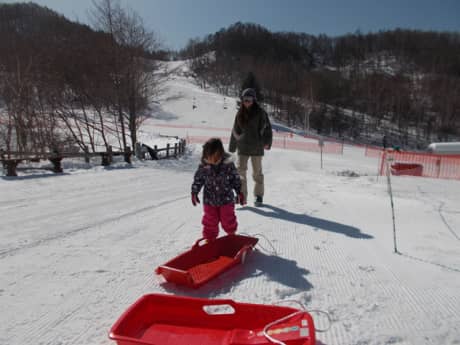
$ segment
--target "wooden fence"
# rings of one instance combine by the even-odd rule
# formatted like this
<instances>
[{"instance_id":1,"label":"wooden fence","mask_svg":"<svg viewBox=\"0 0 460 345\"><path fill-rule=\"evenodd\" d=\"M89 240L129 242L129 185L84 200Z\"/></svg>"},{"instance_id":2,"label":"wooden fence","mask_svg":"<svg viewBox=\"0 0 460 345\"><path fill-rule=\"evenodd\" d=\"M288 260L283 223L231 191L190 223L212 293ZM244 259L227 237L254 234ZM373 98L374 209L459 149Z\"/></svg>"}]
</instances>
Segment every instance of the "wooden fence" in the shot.
<instances>
[{"instance_id":1,"label":"wooden fence","mask_svg":"<svg viewBox=\"0 0 460 345\"><path fill-rule=\"evenodd\" d=\"M174 137L180 141L172 145L168 143L165 148L158 148L157 144L152 147L141 143L136 143L135 153L137 158L144 160L146 159L146 154L148 153L152 160L167 159L172 157L176 157L182 155L185 151L186 144L186 140Z\"/></svg>"},{"instance_id":2,"label":"wooden fence","mask_svg":"<svg viewBox=\"0 0 460 345\"><path fill-rule=\"evenodd\" d=\"M113 162L113 156L123 156L125 161L130 164L133 153L129 146L126 151L113 151L110 145L105 152L91 152L87 149L83 152L61 152L57 151L49 152L17 152L7 151L0 149L0 161L6 171L6 176L17 176L17 167L20 163L29 162L38 162L41 160L49 160L53 165L52 171L56 173L63 173L62 162L63 158L84 158L85 162L89 163L91 158L97 157L101 157L101 165L108 166ZM181 138L179 142L172 145L168 144L163 148L153 147L155 148L139 147L136 144L136 156L140 159L145 159L145 153L149 152L152 159L159 159L177 157L185 152L185 140Z\"/></svg>"},{"instance_id":3,"label":"wooden fence","mask_svg":"<svg viewBox=\"0 0 460 345\"><path fill-rule=\"evenodd\" d=\"M126 151L113 151L110 145L105 152L91 152L87 149L83 152L60 152L57 150L50 152L17 152L0 150L0 160L6 172L6 176L18 176L16 171L18 164L25 162L38 162L41 160L49 160L53 165L52 171L56 173L63 173L62 162L63 158L84 158L85 162L89 163L91 158L96 157L101 157L101 165L108 166L113 162L113 156L124 156L124 160L128 163L131 163L132 150L128 146Z\"/></svg>"}]
</instances>

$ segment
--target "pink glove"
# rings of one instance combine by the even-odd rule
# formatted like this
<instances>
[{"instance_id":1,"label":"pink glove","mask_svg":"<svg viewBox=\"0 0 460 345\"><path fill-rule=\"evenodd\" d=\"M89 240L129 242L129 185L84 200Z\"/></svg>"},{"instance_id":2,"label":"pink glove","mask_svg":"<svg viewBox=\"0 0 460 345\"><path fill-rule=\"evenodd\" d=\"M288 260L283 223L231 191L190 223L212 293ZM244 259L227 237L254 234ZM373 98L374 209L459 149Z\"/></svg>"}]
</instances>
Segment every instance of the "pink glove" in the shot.
<instances>
[{"instance_id":1,"label":"pink glove","mask_svg":"<svg viewBox=\"0 0 460 345\"><path fill-rule=\"evenodd\" d=\"M191 196L191 200L194 207L195 206L200 203L200 200L197 194L193 194L192 192Z\"/></svg>"}]
</instances>

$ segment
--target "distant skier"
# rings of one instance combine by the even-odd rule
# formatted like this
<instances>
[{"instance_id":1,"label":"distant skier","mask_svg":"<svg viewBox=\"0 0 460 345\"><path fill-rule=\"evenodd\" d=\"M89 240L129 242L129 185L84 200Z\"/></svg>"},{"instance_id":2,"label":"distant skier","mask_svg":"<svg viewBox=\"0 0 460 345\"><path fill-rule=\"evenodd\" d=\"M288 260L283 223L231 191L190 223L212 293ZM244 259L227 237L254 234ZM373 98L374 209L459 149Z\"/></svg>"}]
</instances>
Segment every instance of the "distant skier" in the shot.
<instances>
[{"instance_id":1,"label":"distant skier","mask_svg":"<svg viewBox=\"0 0 460 345\"><path fill-rule=\"evenodd\" d=\"M194 180L191 189L191 197L192 203L195 207L200 201L198 195L202 187L204 187L203 196L203 202L204 214L202 219L203 231L202 229L203 237L209 241L214 240L218 235L220 222L222 227L227 234L234 234L237 230L238 225L235 213L235 197L234 192L236 192L236 201L242 205L246 204L244 196L241 192L241 180L234 164L231 159L231 155L225 152L221 139L215 138L210 138L203 146L201 162L194 176Z\"/></svg>"},{"instance_id":2,"label":"distant skier","mask_svg":"<svg viewBox=\"0 0 460 345\"><path fill-rule=\"evenodd\" d=\"M242 193L247 200L247 180L246 176L248 161L251 158L253 177L255 184L254 188L255 206L261 206L263 202L264 190L264 177L262 169L262 159L264 154L264 150L270 150L272 143L272 128L267 114L260 106L257 102L255 89L249 88L243 91L241 96L242 100L241 106L236 114L229 145L229 151L232 152L238 151L237 167L241 178L242 186Z\"/></svg>"}]
</instances>

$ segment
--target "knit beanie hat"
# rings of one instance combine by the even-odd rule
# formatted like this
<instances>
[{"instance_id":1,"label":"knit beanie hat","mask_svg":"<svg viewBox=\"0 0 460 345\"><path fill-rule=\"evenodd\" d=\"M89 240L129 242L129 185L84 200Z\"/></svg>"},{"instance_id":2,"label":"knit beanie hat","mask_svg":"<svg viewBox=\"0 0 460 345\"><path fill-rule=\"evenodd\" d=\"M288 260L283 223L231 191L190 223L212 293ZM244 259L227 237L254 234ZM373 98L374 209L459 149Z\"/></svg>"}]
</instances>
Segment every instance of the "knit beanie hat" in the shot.
<instances>
[{"instance_id":1,"label":"knit beanie hat","mask_svg":"<svg viewBox=\"0 0 460 345\"><path fill-rule=\"evenodd\" d=\"M241 96L242 98L247 97L251 97L255 100L257 100L256 93L254 89L252 88L248 88L244 90L243 91Z\"/></svg>"}]
</instances>

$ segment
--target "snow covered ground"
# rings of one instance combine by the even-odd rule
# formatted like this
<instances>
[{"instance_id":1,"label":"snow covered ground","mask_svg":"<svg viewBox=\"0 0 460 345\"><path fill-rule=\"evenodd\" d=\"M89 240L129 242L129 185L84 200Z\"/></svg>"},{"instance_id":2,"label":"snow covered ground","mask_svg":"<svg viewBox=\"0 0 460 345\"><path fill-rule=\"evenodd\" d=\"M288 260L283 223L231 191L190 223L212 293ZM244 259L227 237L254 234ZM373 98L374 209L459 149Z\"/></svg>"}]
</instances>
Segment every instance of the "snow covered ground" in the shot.
<instances>
[{"instance_id":1,"label":"snow covered ground","mask_svg":"<svg viewBox=\"0 0 460 345\"><path fill-rule=\"evenodd\" d=\"M153 292L212 298L228 298L242 302L270 304L282 301L299 301L311 309L327 311L333 320L328 332L318 334L318 343L323 345L432 344L460 344L460 181L409 177L392 177L399 254L393 254L393 228L386 179L377 175L377 159L365 157L362 149L347 146L343 155L325 155L323 170L317 153L272 149L264 159L266 187L265 206L260 208L249 206L237 209L240 232L260 236L259 249L250 255L245 265L231 270L198 290L191 290L163 282L153 272L156 267L190 247L200 236L201 207L192 207L189 196L192 178L201 153L199 144L188 146L186 155L176 160L134 162L132 167L120 162L109 168L64 163L65 174L57 175L36 171L32 174L22 171L17 178L0 178L0 303L0 344L11 345L38 344L112 344L107 335L109 328L127 307L142 295ZM223 110L223 96L199 89L178 72L171 80L155 115L143 129L147 132L174 135L227 136L227 132L218 128L231 128L235 109L233 100L227 98L228 108ZM204 125L215 129L185 128L189 125ZM198 108L192 109L193 96Z\"/></svg>"}]
</instances>

